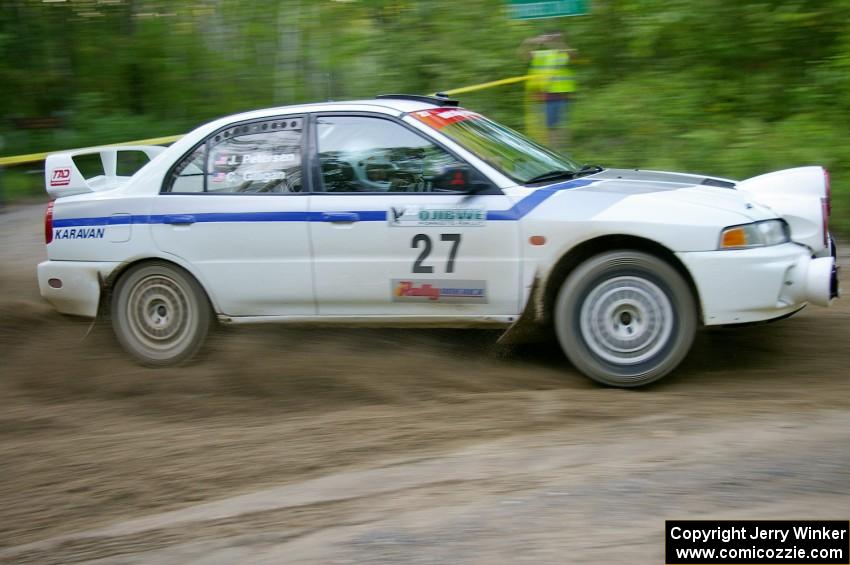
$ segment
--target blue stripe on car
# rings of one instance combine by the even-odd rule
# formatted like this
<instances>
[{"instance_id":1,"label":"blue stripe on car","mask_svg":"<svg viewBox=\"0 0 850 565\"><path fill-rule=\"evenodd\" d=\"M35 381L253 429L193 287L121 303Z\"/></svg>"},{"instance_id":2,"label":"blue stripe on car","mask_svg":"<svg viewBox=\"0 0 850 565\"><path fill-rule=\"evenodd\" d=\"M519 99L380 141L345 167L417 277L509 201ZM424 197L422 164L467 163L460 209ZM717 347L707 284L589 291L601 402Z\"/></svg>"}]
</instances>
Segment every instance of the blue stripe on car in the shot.
<instances>
[{"instance_id":1,"label":"blue stripe on car","mask_svg":"<svg viewBox=\"0 0 850 565\"><path fill-rule=\"evenodd\" d=\"M296 211L290 212L279 211L275 212L191 213L195 223L214 222L328 222L333 220L325 217L325 212L317 211ZM536 190L506 210L492 210L487 212L487 221L518 221L550 197L559 191L591 185L596 181L588 179L577 179ZM128 215L124 214L101 217L53 219L53 228L134 224L165 224L165 218L173 216L178 213L153 215ZM359 215L359 221L387 221L387 210L376 211L350 211Z\"/></svg>"}]
</instances>

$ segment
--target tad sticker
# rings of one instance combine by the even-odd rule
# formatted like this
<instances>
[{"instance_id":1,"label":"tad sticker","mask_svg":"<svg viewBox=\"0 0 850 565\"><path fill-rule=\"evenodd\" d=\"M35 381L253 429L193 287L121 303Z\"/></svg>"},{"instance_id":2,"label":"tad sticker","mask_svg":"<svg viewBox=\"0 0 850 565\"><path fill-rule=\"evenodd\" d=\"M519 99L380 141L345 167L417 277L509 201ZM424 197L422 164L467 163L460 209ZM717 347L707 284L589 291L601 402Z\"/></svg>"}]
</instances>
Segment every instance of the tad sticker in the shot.
<instances>
[{"instance_id":1,"label":"tad sticker","mask_svg":"<svg viewBox=\"0 0 850 565\"><path fill-rule=\"evenodd\" d=\"M50 186L53 187L62 186L66 186L70 184L71 172L70 168L57 168L52 170L51 177Z\"/></svg>"}]
</instances>

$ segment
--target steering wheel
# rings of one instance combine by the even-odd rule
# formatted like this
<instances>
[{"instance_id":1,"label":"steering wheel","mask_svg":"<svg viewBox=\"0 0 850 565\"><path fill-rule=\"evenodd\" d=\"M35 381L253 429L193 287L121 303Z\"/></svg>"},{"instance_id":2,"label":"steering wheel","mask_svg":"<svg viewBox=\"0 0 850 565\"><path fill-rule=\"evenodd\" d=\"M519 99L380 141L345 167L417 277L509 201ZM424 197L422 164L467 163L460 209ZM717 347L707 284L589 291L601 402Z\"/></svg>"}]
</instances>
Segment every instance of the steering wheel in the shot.
<instances>
[{"instance_id":1,"label":"steering wheel","mask_svg":"<svg viewBox=\"0 0 850 565\"><path fill-rule=\"evenodd\" d=\"M352 164L357 182L367 191L385 192L389 191L391 184L391 180L395 173L399 168L397 164L393 162L385 155L378 155L372 154L362 158L354 159ZM376 174L384 178L375 179Z\"/></svg>"}]
</instances>

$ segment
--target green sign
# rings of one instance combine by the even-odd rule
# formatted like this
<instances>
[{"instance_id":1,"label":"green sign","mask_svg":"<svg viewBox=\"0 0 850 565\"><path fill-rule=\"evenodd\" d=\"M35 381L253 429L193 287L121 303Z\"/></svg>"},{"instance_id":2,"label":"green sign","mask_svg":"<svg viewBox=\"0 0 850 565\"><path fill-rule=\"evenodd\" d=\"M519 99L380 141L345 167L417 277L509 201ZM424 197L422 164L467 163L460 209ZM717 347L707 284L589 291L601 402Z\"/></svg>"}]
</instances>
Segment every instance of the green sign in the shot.
<instances>
[{"instance_id":1,"label":"green sign","mask_svg":"<svg viewBox=\"0 0 850 565\"><path fill-rule=\"evenodd\" d=\"M512 19L532 19L583 15L587 13L587 0L509 0L508 12Z\"/></svg>"}]
</instances>

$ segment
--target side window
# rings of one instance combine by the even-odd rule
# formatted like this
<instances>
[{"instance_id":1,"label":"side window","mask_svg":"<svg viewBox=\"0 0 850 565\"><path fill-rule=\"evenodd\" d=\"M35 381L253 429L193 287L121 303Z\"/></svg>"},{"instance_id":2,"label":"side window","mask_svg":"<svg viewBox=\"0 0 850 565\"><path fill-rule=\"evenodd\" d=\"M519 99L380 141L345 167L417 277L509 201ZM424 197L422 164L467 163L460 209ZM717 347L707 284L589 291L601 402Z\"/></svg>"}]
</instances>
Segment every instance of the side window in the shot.
<instances>
[{"instance_id":1,"label":"side window","mask_svg":"<svg viewBox=\"0 0 850 565\"><path fill-rule=\"evenodd\" d=\"M207 164L207 191L217 193L259 193L302 192L301 159L302 118L298 117L260 122L246 125L237 126L219 133L208 141L210 148Z\"/></svg>"},{"instance_id":2,"label":"side window","mask_svg":"<svg viewBox=\"0 0 850 565\"><path fill-rule=\"evenodd\" d=\"M435 186L435 180L445 174L447 169L464 165L448 152L416 133L390 120L359 116L325 116L318 118L316 132L323 190L327 192L424 192L445 191Z\"/></svg>"},{"instance_id":3,"label":"side window","mask_svg":"<svg viewBox=\"0 0 850 565\"><path fill-rule=\"evenodd\" d=\"M205 145L202 145L187 156L173 169L171 182L167 192L191 193L204 192L204 168L206 152Z\"/></svg>"},{"instance_id":4,"label":"side window","mask_svg":"<svg viewBox=\"0 0 850 565\"><path fill-rule=\"evenodd\" d=\"M301 143L303 132L303 118L298 117L272 120L235 126L217 133L176 166L172 175L171 192L202 192L222 194L249 193L293 193L302 191Z\"/></svg>"}]
</instances>

